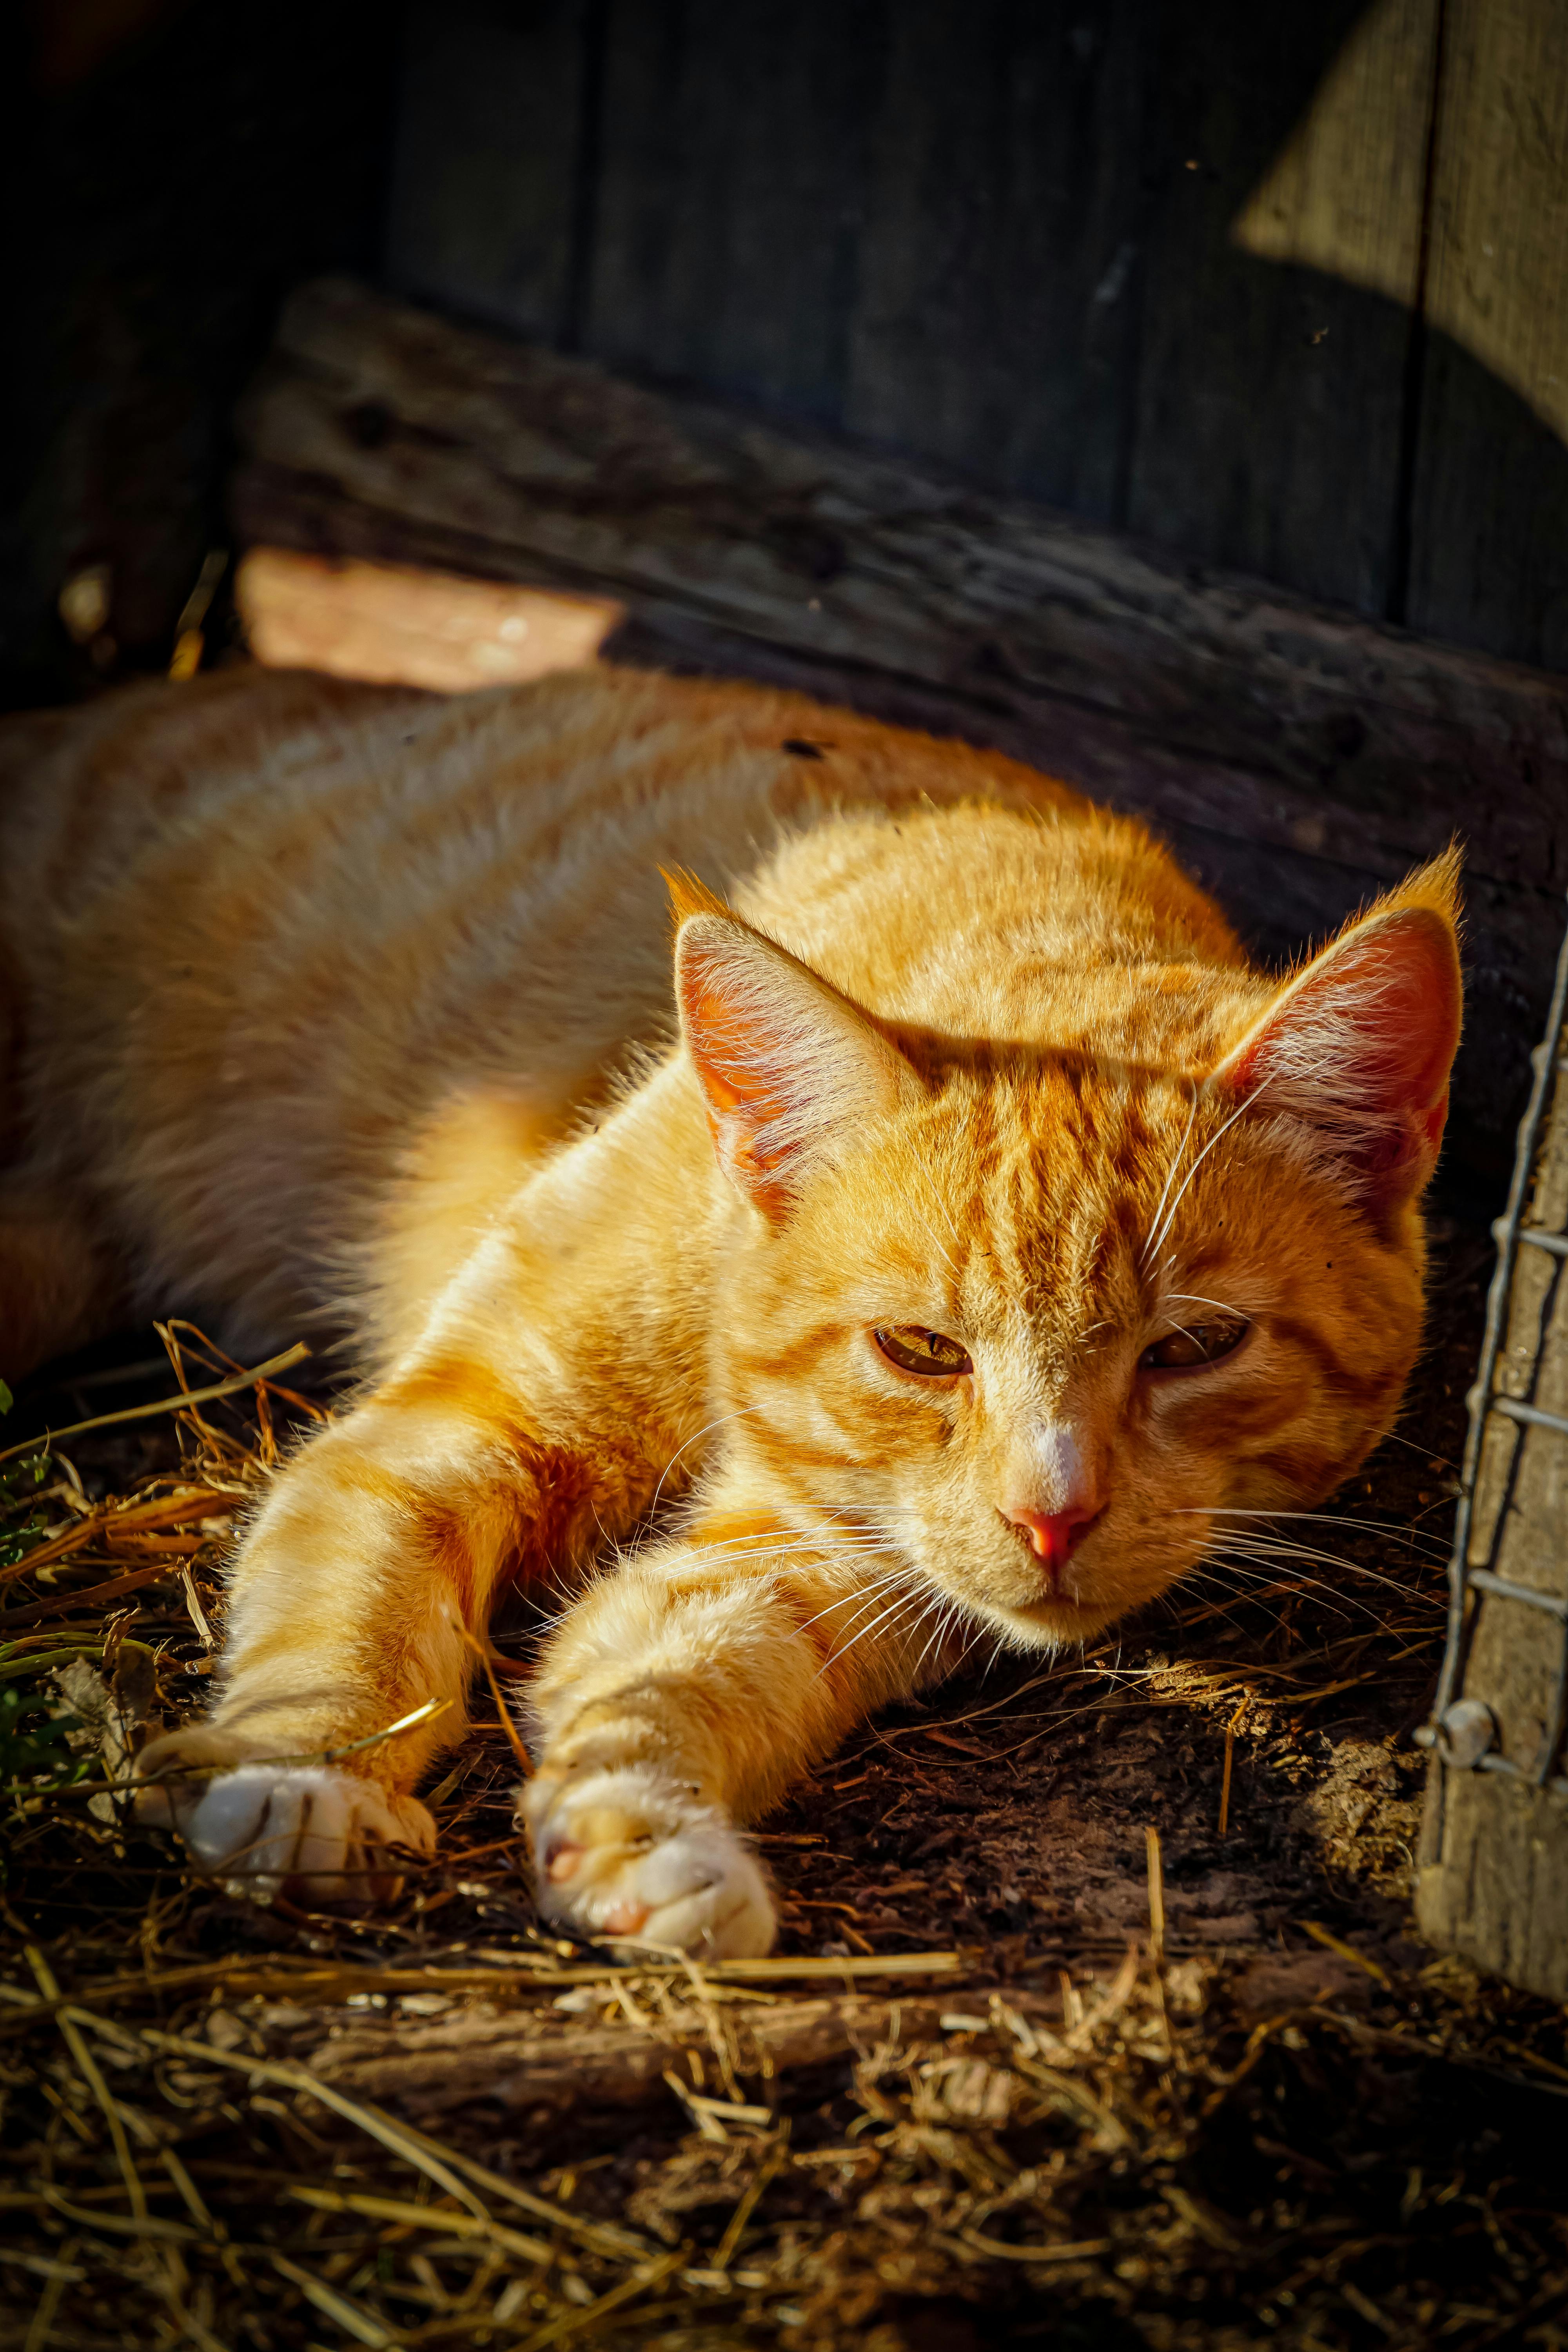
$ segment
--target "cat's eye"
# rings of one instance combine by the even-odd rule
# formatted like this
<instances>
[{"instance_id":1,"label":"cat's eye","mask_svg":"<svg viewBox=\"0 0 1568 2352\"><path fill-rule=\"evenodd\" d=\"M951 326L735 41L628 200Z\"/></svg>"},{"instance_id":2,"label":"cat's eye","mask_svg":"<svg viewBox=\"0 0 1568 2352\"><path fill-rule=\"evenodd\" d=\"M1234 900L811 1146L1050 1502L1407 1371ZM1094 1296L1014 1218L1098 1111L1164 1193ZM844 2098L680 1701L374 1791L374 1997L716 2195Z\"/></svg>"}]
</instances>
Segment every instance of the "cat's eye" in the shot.
<instances>
[{"instance_id":1,"label":"cat's eye","mask_svg":"<svg viewBox=\"0 0 1568 2352\"><path fill-rule=\"evenodd\" d=\"M1227 1316L1193 1324L1169 1332L1144 1350L1140 1359L1140 1369L1149 1370L1196 1370L1216 1362L1237 1350L1250 1327L1246 1318Z\"/></svg>"},{"instance_id":2,"label":"cat's eye","mask_svg":"<svg viewBox=\"0 0 1568 2352\"><path fill-rule=\"evenodd\" d=\"M902 1326L875 1328L873 1337L883 1356L902 1370L921 1375L952 1378L969 1373L973 1368L971 1359L960 1343L946 1335L922 1327Z\"/></svg>"}]
</instances>

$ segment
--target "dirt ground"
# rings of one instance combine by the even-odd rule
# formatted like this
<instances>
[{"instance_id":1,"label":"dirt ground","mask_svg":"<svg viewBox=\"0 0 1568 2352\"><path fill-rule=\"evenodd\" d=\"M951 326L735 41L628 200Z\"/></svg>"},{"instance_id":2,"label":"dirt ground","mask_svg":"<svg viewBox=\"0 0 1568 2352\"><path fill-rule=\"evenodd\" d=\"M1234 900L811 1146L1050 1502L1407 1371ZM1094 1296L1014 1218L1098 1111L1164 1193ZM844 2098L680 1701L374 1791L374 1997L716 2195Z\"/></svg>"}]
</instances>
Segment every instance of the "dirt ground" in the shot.
<instances>
[{"instance_id":1,"label":"dirt ground","mask_svg":"<svg viewBox=\"0 0 1568 2352\"><path fill-rule=\"evenodd\" d=\"M254 1484L271 1443L248 1400L74 1442L83 1496L12 1504L56 1549L62 1509L93 1535L58 1566L14 1545L0 1627L6 1969L0 2000L0 2347L495 2343L915 2351L1042 2343L1164 2347L1568 2346L1563 2013L1489 1984L1413 1941L1407 1903L1425 1768L1410 1735L1426 1715L1440 1654L1447 1543L1491 1248L1482 1225L1439 1216L1430 1340L1397 1435L1323 1515L1278 1524L1086 1656L1001 1664L870 1726L758 1833L784 1905L779 1959L751 1970L616 1964L540 1934L510 1809L518 1766L497 1722L481 1724L436 1796L443 1849L385 1916L355 1920L231 1900L93 1787L145 1723L199 1705L220 1605L224 1500ZM5 1436L167 1391L164 1379L22 1398Z\"/></svg>"}]
</instances>

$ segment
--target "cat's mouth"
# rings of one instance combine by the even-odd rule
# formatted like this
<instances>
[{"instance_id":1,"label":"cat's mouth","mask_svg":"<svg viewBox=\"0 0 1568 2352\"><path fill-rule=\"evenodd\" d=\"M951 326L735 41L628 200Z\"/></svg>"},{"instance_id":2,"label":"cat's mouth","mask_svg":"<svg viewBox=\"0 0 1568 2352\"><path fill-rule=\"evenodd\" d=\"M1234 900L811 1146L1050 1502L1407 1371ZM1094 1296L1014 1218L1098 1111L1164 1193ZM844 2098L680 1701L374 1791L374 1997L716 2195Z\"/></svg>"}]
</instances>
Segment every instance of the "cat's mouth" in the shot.
<instances>
[{"instance_id":1,"label":"cat's mouth","mask_svg":"<svg viewBox=\"0 0 1568 2352\"><path fill-rule=\"evenodd\" d=\"M1102 1602L1082 1600L1065 1591L1058 1590L1049 1595L1012 1608L1011 1614L1036 1633L1056 1642L1079 1642L1103 1628L1118 1612Z\"/></svg>"}]
</instances>

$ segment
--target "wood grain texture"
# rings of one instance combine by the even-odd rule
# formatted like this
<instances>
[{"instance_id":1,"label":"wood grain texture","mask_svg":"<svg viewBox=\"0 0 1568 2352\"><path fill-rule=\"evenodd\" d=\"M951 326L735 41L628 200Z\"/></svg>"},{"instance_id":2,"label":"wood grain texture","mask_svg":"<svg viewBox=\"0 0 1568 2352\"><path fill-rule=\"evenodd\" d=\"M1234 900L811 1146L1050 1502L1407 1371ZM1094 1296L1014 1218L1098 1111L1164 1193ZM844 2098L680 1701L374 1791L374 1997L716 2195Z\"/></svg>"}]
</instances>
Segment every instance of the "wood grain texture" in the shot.
<instances>
[{"instance_id":1,"label":"wood grain texture","mask_svg":"<svg viewBox=\"0 0 1568 2352\"><path fill-rule=\"evenodd\" d=\"M540 0L500 13L441 0L414 0L405 11L395 147L388 208L386 274L396 289L528 335L558 341L568 331L576 257L577 182L584 122L587 0Z\"/></svg>"},{"instance_id":2,"label":"wood grain texture","mask_svg":"<svg viewBox=\"0 0 1568 2352\"><path fill-rule=\"evenodd\" d=\"M1159 190L1150 237L1129 521L1132 528L1199 560L1252 572L1373 615L1384 612L1397 537L1405 374L1430 99L1436 0L1410 11L1412 51L1405 71L1384 86L1357 77L1341 96L1331 69L1363 11L1360 0L1262 12L1242 0L1226 0L1199 11L1169 14L1145 165ZM1260 257L1237 239L1283 153L1296 156L1280 186L1277 244L1311 250L1353 144L1355 186L1382 195L1357 211L1359 251L1377 250L1394 293L1375 291L1304 259ZM1333 126L1306 127L1320 100L1342 109Z\"/></svg>"},{"instance_id":3,"label":"wood grain texture","mask_svg":"<svg viewBox=\"0 0 1568 2352\"><path fill-rule=\"evenodd\" d=\"M1447 0L1441 106L1435 153L1424 365L1415 488L1408 616L1413 625L1561 669L1568 668L1568 8L1563 0Z\"/></svg>"},{"instance_id":4,"label":"wood grain texture","mask_svg":"<svg viewBox=\"0 0 1568 2352\"><path fill-rule=\"evenodd\" d=\"M243 539L607 593L626 603L633 625L620 650L676 666L788 679L826 698L998 747L1156 822L1266 952L1299 946L1458 834L1469 851L1471 1023L1457 1093L1477 1164L1500 1165L1549 982L1568 866L1568 685L1352 620L1239 580L1210 577L1022 502L989 499L932 469L873 457L824 436L784 436L742 412L642 391L584 363L454 328L336 280L301 290L286 312L272 367L244 411L235 516Z\"/></svg>"},{"instance_id":5,"label":"wood grain texture","mask_svg":"<svg viewBox=\"0 0 1568 2352\"><path fill-rule=\"evenodd\" d=\"M388 257L397 289L645 375L738 397L952 465L991 489L1037 495L1084 518L1133 529L1184 558L1249 572L1359 612L1555 667L1568 656L1568 0L1288 0L1268 12L1228 0L1194 13L1155 0L1026 5L1023 0L418 0L409 12Z\"/></svg>"},{"instance_id":6,"label":"wood grain texture","mask_svg":"<svg viewBox=\"0 0 1568 2352\"><path fill-rule=\"evenodd\" d=\"M1521 1987L1558 2000L1568 1999L1568 1797L1563 1793L1561 1699L1568 1627L1529 1601L1472 1587L1467 1654L1457 1695L1489 1706L1497 1729L1495 1750L1526 1780L1448 1768L1435 1755L1430 1770L1417 1894L1418 1918L1427 1936ZM1541 1427L1522 1429L1496 1415L1487 1424L1476 1484L1469 1563L1558 1602L1568 1600L1568 1437ZM1527 1245L1519 1252L1495 1390L1559 1416L1568 1415L1568 1261ZM1568 1077L1559 1076L1525 1225L1559 1235L1568 1229Z\"/></svg>"},{"instance_id":7,"label":"wood grain texture","mask_svg":"<svg viewBox=\"0 0 1568 2352\"><path fill-rule=\"evenodd\" d=\"M1426 194L1426 123L1433 107L1439 51L1436 0L1375 0L1347 33L1298 121L1231 226L1230 239L1240 249L1276 263L1299 265L1385 295L1410 308L1420 297L1422 230Z\"/></svg>"},{"instance_id":8,"label":"wood grain texture","mask_svg":"<svg viewBox=\"0 0 1568 2352\"><path fill-rule=\"evenodd\" d=\"M601 167L585 347L612 364L706 383L833 422L842 409L847 331L854 299L867 143L879 104L885 39L880 0L615 0L606 34Z\"/></svg>"},{"instance_id":9,"label":"wood grain texture","mask_svg":"<svg viewBox=\"0 0 1568 2352\"><path fill-rule=\"evenodd\" d=\"M385 2102L425 2120L483 2101L529 2113L537 2124L569 2113L578 2127L594 2114L679 2103L665 2079L667 2072L721 2100L727 2095L712 2053L712 2034L721 2034L736 2080L765 2088L776 2077L844 2063L890 2037L909 2043L937 2033L940 2013L952 2002L918 1997L893 2003L841 1996L810 2000L778 1999L755 2006L727 2001L704 2015L687 2009L641 2032L623 2021L586 2023L536 2010L500 2011L487 2004L463 2005L429 2022L402 2016L384 2024L357 2021L312 2054L312 2071L349 2095ZM1019 2006L1039 2011L1045 2000L1025 1994ZM685 2056L689 2048L700 2053L696 2074Z\"/></svg>"},{"instance_id":10,"label":"wood grain texture","mask_svg":"<svg viewBox=\"0 0 1568 2352\"><path fill-rule=\"evenodd\" d=\"M1111 521L1121 513L1135 381L1145 194L1138 168L1152 0L1114 0L1105 8L1021 5L1021 0L914 0L892 13L885 85L868 184L844 421L853 431L955 463L995 488L1022 489L1089 518Z\"/></svg>"}]
</instances>

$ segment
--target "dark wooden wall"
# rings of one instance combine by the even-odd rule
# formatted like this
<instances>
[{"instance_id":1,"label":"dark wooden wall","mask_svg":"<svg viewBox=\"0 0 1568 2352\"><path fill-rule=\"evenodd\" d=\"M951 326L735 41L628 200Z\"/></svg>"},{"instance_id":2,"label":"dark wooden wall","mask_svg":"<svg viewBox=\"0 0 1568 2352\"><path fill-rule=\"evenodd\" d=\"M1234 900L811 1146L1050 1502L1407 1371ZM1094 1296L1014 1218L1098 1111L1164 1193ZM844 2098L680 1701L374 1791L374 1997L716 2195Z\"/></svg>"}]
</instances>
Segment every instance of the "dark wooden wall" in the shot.
<instances>
[{"instance_id":1,"label":"dark wooden wall","mask_svg":"<svg viewBox=\"0 0 1568 2352\"><path fill-rule=\"evenodd\" d=\"M406 19L386 274L398 291L634 372L707 388L960 467L981 481L1384 620L1550 667L1568 667L1568 7L1561 0L413 0Z\"/></svg>"}]
</instances>

